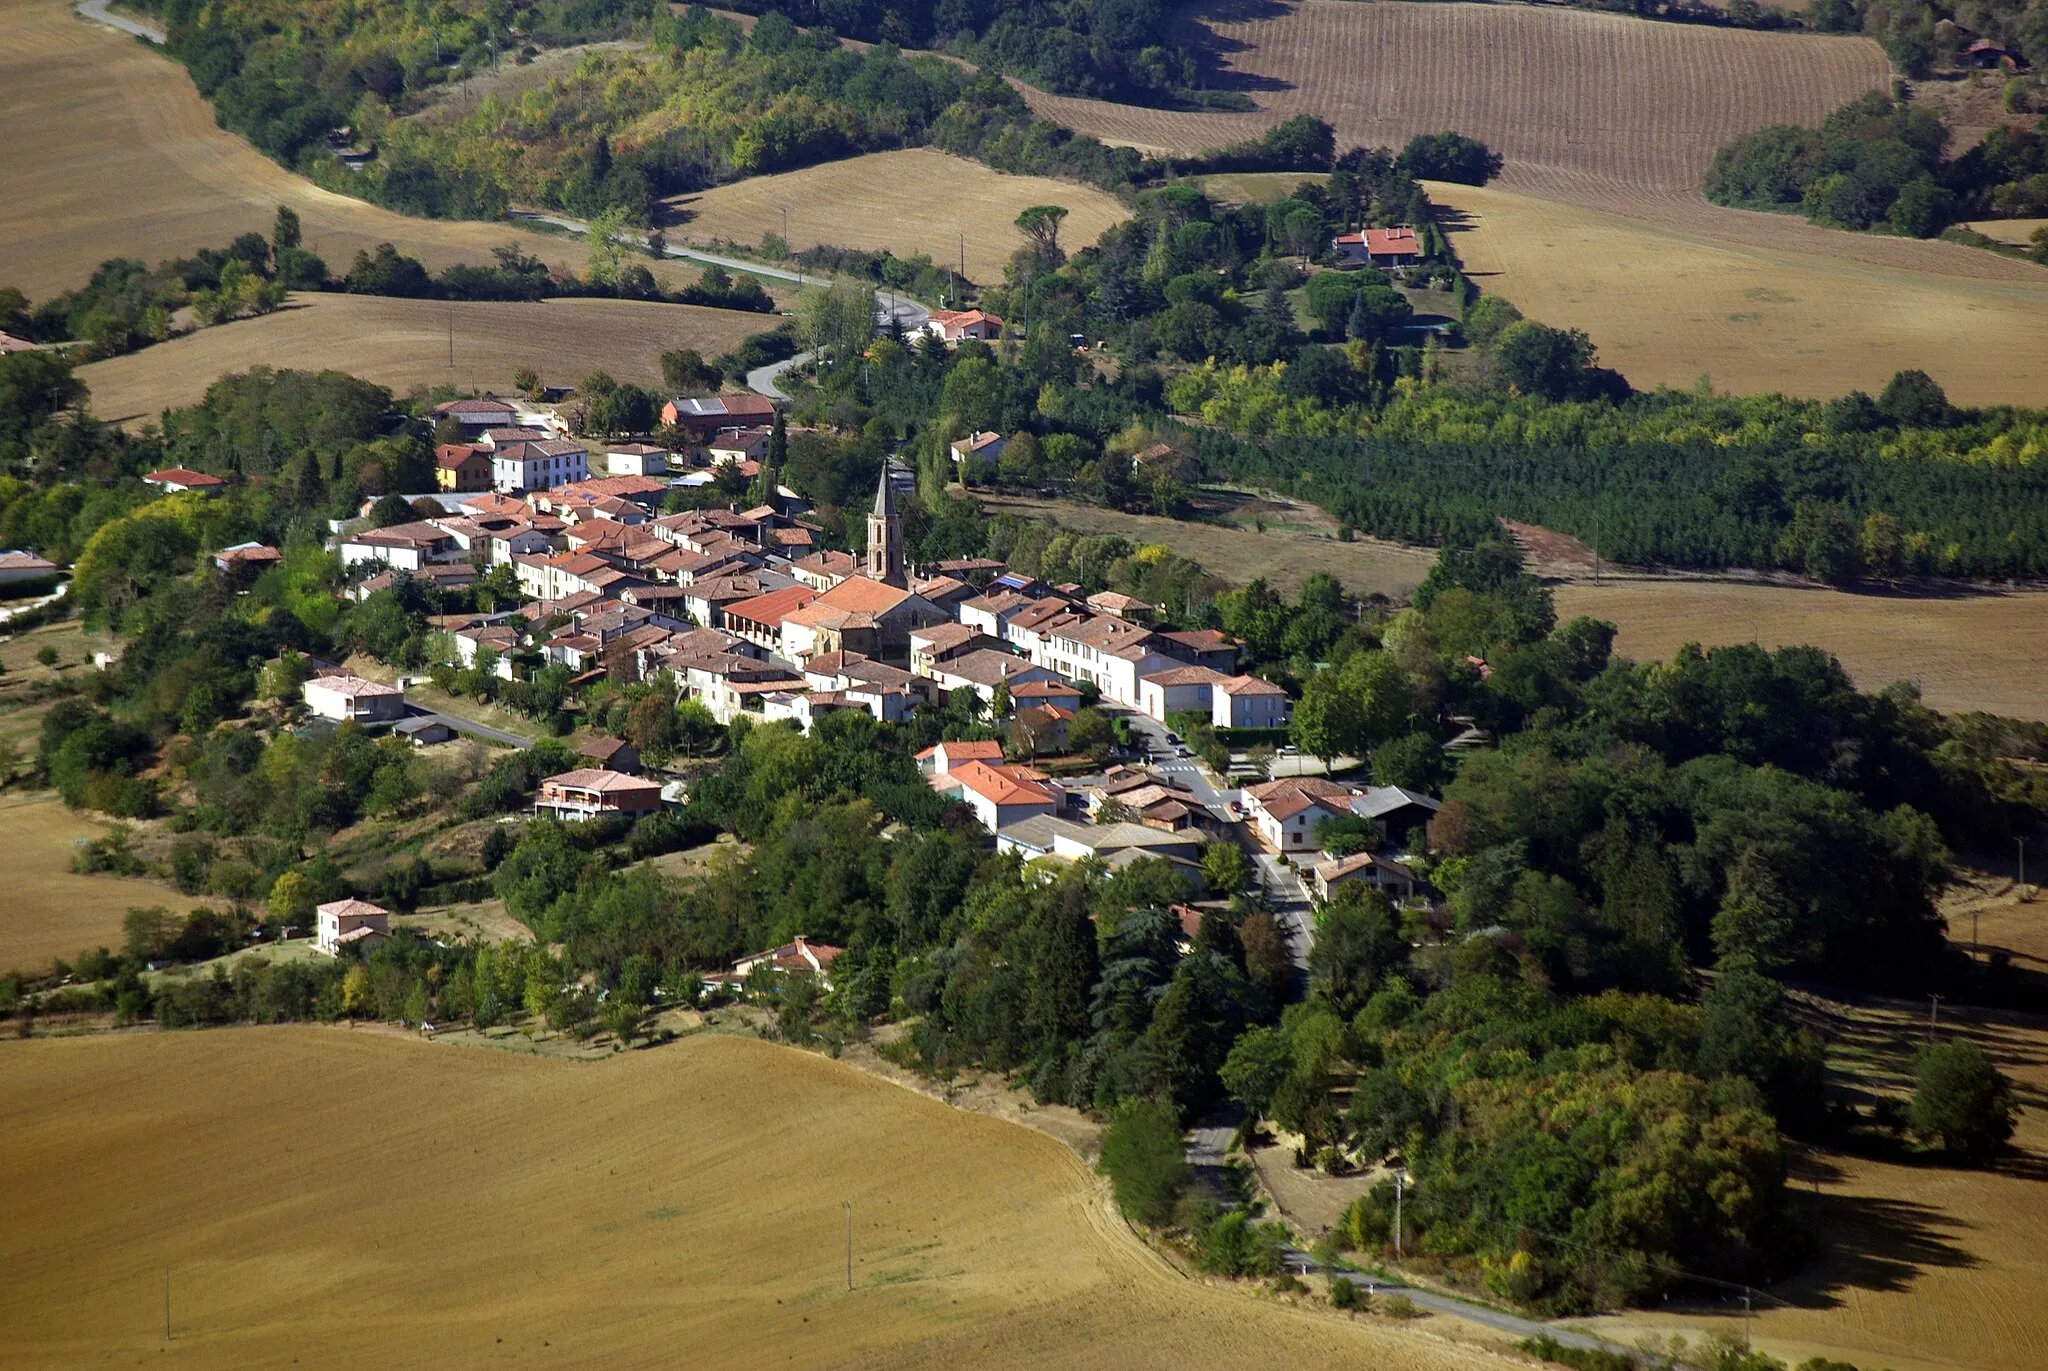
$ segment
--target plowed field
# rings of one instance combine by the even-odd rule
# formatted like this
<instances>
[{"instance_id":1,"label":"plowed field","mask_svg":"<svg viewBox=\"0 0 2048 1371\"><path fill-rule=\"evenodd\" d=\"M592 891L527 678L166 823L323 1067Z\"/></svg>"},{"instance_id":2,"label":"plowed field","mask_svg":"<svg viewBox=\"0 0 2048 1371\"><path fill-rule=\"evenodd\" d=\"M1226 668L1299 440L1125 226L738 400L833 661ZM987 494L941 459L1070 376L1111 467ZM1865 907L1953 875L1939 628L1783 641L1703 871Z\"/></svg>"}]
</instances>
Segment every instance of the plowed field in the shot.
<instances>
[{"instance_id":1,"label":"plowed field","mask_svg":"<svg viewBox=\"0 0 2048 1371\"><path fill-rule=\"evenodd\" d=\"M1309 1313L1183 1278L1147 1251L1108 1210L1101 1184L1069 1149L1034 1131L958 1111L819 1057L736 1038L703 1038L585 1065L357 1030L302 1028L47 1039L0 1044L0 1315L10 1368L129 1364L205 1367L933 1367L1372 1367L1379 1371L1476 1371L1498 1360L1406 1332ZM846 1289L844 1200L853 1201L854 1289ZM170 1268L172 1338L163 1339L165 1266Z\"/></svg>"},{"instance_id":2,"label":"plowed field","mask_svg":"<svg viewBox=\"0 0 2048 1371\"><path fill-rule=\"evenodd\" d=\"M1450 127L1483 140L1507 158L1514 177L1543 176L1580 199L1591 186L1691 195L1716 146L1731 136L1774 122L1815 122L1839 104L1889 81L1887 62L1875 43L1860 39L1777 34L1641 21L1632 17L1517 5L1358 3L1354 0L1302 0L1289 6L1222 1L1191 9L1186 20L1190 37L1216 51L1223 86L1240 85L1260 107L1250 113L1183 113L1029 94L1034 109L1104 139L1162 151L1193 152L1247 138L1295 114L1315 114L1334 125L1340 147L1400 143L1416 134Z\"/></svg>"},{"instance_id":3,"label":"plowed field","mask_svg":"<svg viewBox=\"0 0 2048 1371\"><path fill-rule=\"evenodd\" d=\"M770 316L650 302L583 298L532 303L442 302L346 295L296 295L289 307L271 315L207 328L156 346L80 368L96 414L111 421L131 422L155 418L164 408L196 402L220 375L257 366L342 370L405 394L415 387L509 390L516 370L531 365L547 383L574 385L584 376L603 369L619 381L658 386L660 352L690 346L707 356L730 349L749 333L773 327ZM454 334L454 366L448 363L451 322Z\"/></svg>"},{"instance_id":4,"label":"plowed field","mask_svg":"<svg viewBox=\"0 0 2048 1371\"><path fill-rule=\"evenodd\" d=\"M1339 145L1399 145L1414 134L1451 128L1482 139L1507 159L1496 193L1509 192L1623 216L1726 250L1756 249L1814 259L1813 290L1833 292L1826 275L1880 270L2048 288L2048 274L2038 266L1959 245L1827 230L1790 216L1732 210L1706 204L1698 186L1716 148L1731 137L1775 122L1813 123L1855 95L1889 85L1889 68L1879 48L1867 39L1718 29L1535 6L1301 0L1291 5L1212 0L1187 12L1189 38L1214 50L1226 87L1235 81L1259 106L1248 113L1181 113L1025 91L1041 116L1110 141L1160 152L1195 153L1252 137L1295 114L1314 114L1334 124ZM1772 369L1816 350L1840 365L1867 348L1881 355L1916 326L1917 303L1895 308L1885 325L1849 338L1806 338L1797 329L1757 328L1726 351L1748 348ZM1671 303L1691 292L1686 278L1652 259L1635 276L1644 297L1610 302L1617 321L1649 334L1691 333L1694 319L1672 320ZM1559 247L1537 270L1558 283L1607 269L1603 246ZM1552 323L1585 323L1548 315L1527 279L1508 285L1482 279ZM1875 279L1848 287L1857 297L1892 297L1899 283ZM1936 327L1947 328L1954 312L1937 303ZM2035 322L2022 332L2038 342L2048 333ZM1629 371L1639 383L1677 378ZM1928 284L1915 276L1903 279L1908 292Z\"/></svg>"},{"instance_id":5,"label":"plowed field","mask_svg":"<svg viewBox=\"0 0 2048 1371\"><path fill-rule=\"evenodd\" d=\"M784 233L784 208L791 246L799 251L820 243L872 250L887 248L902 258L925 252L941 265L958 264L964 235L966 273L978 283L1000 282L1004 264L1025 242L1013 222L1025 207L1055 202L1070 209L1061 237L1070 250L1093 243L1104 230L1128 216L1116 198L1092 187L1040 177L1006 175L975 162L924 148L874 154L747 180L666 201L671 211L687 218L671 240L705 242L714 237L754 245L766 233Z\"/></svg>"}]
</instances>

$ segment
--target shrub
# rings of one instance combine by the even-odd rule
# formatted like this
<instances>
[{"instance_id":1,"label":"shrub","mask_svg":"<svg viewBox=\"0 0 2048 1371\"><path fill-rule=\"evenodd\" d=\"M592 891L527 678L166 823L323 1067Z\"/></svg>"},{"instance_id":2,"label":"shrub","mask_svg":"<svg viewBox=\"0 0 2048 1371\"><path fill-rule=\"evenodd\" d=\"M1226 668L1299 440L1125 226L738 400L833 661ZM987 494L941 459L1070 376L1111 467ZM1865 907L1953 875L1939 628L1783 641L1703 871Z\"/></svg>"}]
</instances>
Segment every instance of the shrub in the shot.
<instances>
[{"instance_id":1,"label":"shrub","mask_svg":"<svg viewBox=\"0 0 2048 1371\"><path fill-rule=\"evenodd\" d=\"M1980 1164L1993 1157L2013 1134L2017 1109L2011 1085L1976 1043L1958 1040L1930 1046L1919 1053L1915 1063L1915 1088L1908 1121L1912 1132L1931 1145Z\"/></svg>"},{"instance_id":2,"label":"shrub","mask_svg":"<svg viewBox=\"0 0 2048 1371\"><path fill-rule=\"evenodd\" d=\"M1171 1105L1156 1101L1126 1100L1117 1107L1103 1140L1098 1170L1110 1179L1120 1207L1128 1217L1153 1225L1166 1224L1172 1217L1189 1177L1178 1115Z\"/></svg>"}]
</instances>

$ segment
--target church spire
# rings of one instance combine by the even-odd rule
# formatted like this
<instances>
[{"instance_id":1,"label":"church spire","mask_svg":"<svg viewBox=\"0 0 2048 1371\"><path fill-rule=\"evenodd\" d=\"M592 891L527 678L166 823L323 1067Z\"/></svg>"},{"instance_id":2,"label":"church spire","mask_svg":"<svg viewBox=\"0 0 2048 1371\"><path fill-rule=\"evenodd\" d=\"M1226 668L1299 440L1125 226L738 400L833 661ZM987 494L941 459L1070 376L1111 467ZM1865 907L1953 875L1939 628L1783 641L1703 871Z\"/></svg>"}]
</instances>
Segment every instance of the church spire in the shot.
<instances>
[{"instance_id":1,"label":"church spire","mask_svg":"<svg viewBox=\"0 0 2048 1371\"><path fill-rule=\"evenodd\" d=\"M871 579L901 588L907 588L902 524L888 462L883 462L874 504L867 521L866 575Z\"/></svg>"}]
</instances>

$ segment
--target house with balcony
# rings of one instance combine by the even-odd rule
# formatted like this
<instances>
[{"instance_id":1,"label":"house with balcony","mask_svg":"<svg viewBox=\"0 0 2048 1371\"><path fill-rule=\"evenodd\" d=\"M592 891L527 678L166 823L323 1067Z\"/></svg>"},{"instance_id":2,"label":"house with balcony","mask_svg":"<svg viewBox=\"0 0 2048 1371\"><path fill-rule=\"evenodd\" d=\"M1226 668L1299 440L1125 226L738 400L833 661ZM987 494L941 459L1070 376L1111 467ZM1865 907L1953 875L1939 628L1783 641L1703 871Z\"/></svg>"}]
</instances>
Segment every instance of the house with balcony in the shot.
<instances>
[{"instance_id":1,"label":"house with balcony","mask_svg":"<svg viewBox=\"0 0 2048 1371\"><path fill-rule=\"evenodd\" d=\"M548 815L568 822L620 815L636 818L656 812L661 806L660 782L600 768L584 768L546 778L542 782L533 804L536 815Z\"/></svg>"}]
</instances>

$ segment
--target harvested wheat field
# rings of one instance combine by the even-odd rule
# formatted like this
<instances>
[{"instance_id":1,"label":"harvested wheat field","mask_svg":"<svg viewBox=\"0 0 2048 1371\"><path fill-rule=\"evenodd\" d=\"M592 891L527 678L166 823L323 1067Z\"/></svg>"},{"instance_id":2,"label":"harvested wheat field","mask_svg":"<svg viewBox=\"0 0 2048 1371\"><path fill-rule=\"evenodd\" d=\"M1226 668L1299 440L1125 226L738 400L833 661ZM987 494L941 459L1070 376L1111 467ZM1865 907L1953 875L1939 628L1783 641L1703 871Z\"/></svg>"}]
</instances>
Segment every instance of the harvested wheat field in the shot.
<instances>
[{"instance_id":1,"label":"harvested wheat field","mask_svg":"<svg viewBox=\"0 0 2048 1371\"><path fill-rule=\"evenodd\" d=\"M2016 246L2026 246L2031 243L2034 234L2048 227L2048 218L2031 218L2027 219L1998 219L1974 221L1963 226L2003 243Z\"/></svg>"},{"instance_id":2,"label":"harvested wheat field","mask_svg":"<svg viewBox=\"0 0 2048 1371\"><path fill-rule=\"evenodd\" d=\"M1785 247L1756 246L1504 190L1431 183L1431 197L1452 211L1450 241L1476 282L1547 325L1585 329L1604 361L1639 387L1691 385L1705 373L1719 389L1830 397L1857 387L1874 394L1898 370L1917 367L1936 377L1960 404L2038 404L2048 385L2048 269L1947 243L1909 244L2011 267L2017 278L2001 280L1861 262ZM1790 217L1744 216L1794 228Z\"/></svg>"},{"instance_id":3,"label":"harvested wheat field","mask_svg":"<svg viewBox=\"0 0 2048 1371\"><path fill-rule=\"evenodd\" d=\"M0 837L7 845L8 896L0 901L0 972L43 969L56 959L67 959L101 946L117 949L123 944L123 918L129 908L160 905L180 911L200 902L156 882L102 875L84 876L71 872L76 843L104 836L110 825L69 811L54 791L13 791L0 795Z\"/></svg>"},{"instance_id":4,"label":"harvested wheat field","mask_svg":"<svg viewBox=\"0 0 2048 1371\"><path fill-rule=\"evenodd\" d=\"M1118 199L1093 187L1041 177L1007 175L975 162L930 149L912 149L873 154L743 181L664 202L680 224L675 241L759 243L765 233L783 234L785 206L790 247L799 251L821 244L872 250L887 249L902 258L927 253L937 264L958 266L964 233L966 274L976 283L1000 283L1005 262L1026 242L1013 223L1023 208L1052 202L1070 209L1061 237L1070 250L1093 243L1104 230L1129 216Z\"/></svg>"},{"instance_id":5,"label":"harvested wheat field","mask_svg":"<svg viewBox=\"0 0 2048 1371\"><path fill-rule=\"evenodd\" d=\"M48 1039L0 1044L0 1092L12 1102L0 1134L0 1314L12 1367L118 1362L223 1367L997 1366L1477 1368L1493 1359L1408 1334L1304 1312L1184 1279L1146 1250L1111 1213L1101 1185L1070 1150L1035 1132L958 1111L826 1059L745 1039L705 1036L588 1065L423 1041L374 1030L287 1028ZM853 1201L856 1289L844 1289L844 1209ZM171 1267L173 1338L162 1341L164 1266Z\"/></svg>"},{"instance_id":6,"label":"harvested wheat field","mask_svg":"<svg viewBox=\"0 0 2048 1371\"><path fill-rule=\"evenodd\" d=\"M196 402L218 376L256 366L346 371L404 394L417 386L510 391L515 371L532 365L548 384L572 384L600 369L627 383L660 385L659 353L689 346L708 356L731 349L750 333L773 327L773 319L757 314L641 301L577 298L534 303L442 302L348 295L300 294L276 314L203 329L142 351L86 365L78 373L90 388L93 410L104 419L127 422L156 418L164 408ZM454 366L448 364L451 319L454 333Z\"/></svg>"},{"instance_id":7,"label":"harvested wheat field","mask_svg":"<svg viewBox=\"0 0 2048 1371\"><path fill-rule=\"evenodd\" d=\"M1953 1009L1943 1004L1941 1028L1977 1039L2014 1081L2024 1108L2011 1152L1991 1171L1971 1171L1934 1163L1916 1165L1838 1153L1795 1151L1790 1168L1801 1210L1824 1250L1813 1266L1768 1290L1756 1300L1751 1329L1755 1345L1793 1365L1817 1354L1889 1371L2040 1371L2048 1366L2048 1337L2042 1333L2040 1296L2048 1259L2048 1025L2022 1015ZM1923 1003L1828 1008L1830 1071L1838 1085L1864 1097L1910 1093L1910 1055L1924 1039L1928 1007ZM1643 1333L1742 1332L1742 1306L1732 1302L1684 1310L1588 1320L1588 1328L1627 1344Z\"/></svg>"},{"instance_id":8,"label":"harvested wheat field","mask_svg":"<svg viewBox=\"0 0 2048 1371\"><path fill-rule=\"evenodd\" d=\"M1616 652L1640 660L1666 660L1688 641L1708 645L1757 642L1769 647L1810 644L1834 653L1862 690L1874 691L1902 678L1918 685L1927 704L1947 712L1977 711L2048 721L2048 591L2033 589L1921 597L1715 581L1613 581L1597 586L1581 581L1555 589L1559 618L1589 615L1617 624Z\"/></svg>"},{"instance_id":9,"label":"harvested wheat field","mask_svg":"<svg viewBox=\"0 0 2048 1371\"><path fill-rule=\"evenodd\" d=\"M515 240L550 264L582 269L583 245L520 231L508 224L418 220L325 191L285 170L221 127L182 66L135 40L74 15L65 0L0 0L0 129L0 187L0 281L39 299L82 284L96 265L113 256L136 256L152 263L252 231L268 234L277 205L290 204L302 217L305 243L343 272L356 252L389 240L436 270L458 262L488 263L490 248ZM693 268L649 263L665 281L676 284L696 279Z\"/></svg>"}]
</instances>

